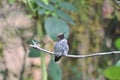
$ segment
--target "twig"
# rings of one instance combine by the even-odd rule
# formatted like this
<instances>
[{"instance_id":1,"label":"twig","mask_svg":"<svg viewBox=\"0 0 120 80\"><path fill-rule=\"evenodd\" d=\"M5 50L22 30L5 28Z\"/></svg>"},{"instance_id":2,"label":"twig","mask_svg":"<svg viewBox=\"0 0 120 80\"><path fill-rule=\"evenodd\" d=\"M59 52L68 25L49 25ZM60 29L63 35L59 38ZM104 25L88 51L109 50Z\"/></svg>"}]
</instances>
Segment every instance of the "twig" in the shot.
<instances>
[{"instance_id":1,"label":"twig","mask_svg":"<svg viewBox=\"0 0 120 80\"><path fill-rule=\"evenodd\" d=\"M93 54L79 55L62 55L66 57L77 58L84 58L96 56L99 56L111 54L116 54L120 53L120 51L112 51L110 52L95 53ZM42 48L38 47L34 41L33 40L33 45L30 45L30 47L37 49L48 54L55 55L54 52L49 51Z\"/></svg>"}]
</instances>

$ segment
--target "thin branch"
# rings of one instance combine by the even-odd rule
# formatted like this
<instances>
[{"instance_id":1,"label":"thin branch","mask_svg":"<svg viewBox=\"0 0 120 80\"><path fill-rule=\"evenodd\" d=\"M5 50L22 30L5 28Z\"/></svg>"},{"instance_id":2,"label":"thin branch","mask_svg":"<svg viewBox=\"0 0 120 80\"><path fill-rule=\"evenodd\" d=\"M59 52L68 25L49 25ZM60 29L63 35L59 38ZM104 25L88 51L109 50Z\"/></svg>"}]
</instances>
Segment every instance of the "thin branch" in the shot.
<instances>
[{"instance_id":1,"label":"thin branch","mask_svg":"<svg viewBox=\"0 0 120 80\"><path fill-rule=\"evenodd\" d=\"M62 55L66 57L77 58L84 58L96 56L99 56L111 54L116 54L120 53L120 51L112 51L110 52L95 53L93 54L79 55ZM49 51L42 48L38 47L34 41L33 40L33 45L30 45L30 47L37 49L48 54L55 55L54 52Z\"/></svg>"}]
</instances>

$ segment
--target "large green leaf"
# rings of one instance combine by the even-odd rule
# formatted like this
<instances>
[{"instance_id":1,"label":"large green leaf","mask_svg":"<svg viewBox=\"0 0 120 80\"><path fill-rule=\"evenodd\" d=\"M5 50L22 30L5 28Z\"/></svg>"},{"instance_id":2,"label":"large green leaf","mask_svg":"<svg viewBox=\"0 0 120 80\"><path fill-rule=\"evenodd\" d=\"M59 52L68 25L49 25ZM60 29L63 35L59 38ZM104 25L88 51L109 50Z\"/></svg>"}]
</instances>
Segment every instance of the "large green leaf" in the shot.
<instances>
[{"instance_id":1,"label":"large green leaf","mask_svg":"<svg viewBox=\"0 0 120 80\"><path fill-rule=\"evenodd\" d=\"M44 9L46 9L52 11L54 10L54 6L53 5L49 3L48 5L44 4L41 0L35 0L35 3L40 7Z\"/></svg>"},{"instance_id":2,"label":"large green leaf","mask_svg":"<svg viewBox=\"0 0 120 80\"><path fill-rule=\"evenodd\" d=\"M107 68L104 73L105 73L105 75L108 79L115 80L120 80L120 67L114 66Z\"/></svg>"},{"instance_id":3,"label":"large green leaf","mask_svg":"<svg viewBox=\"0 0 120 80\"><path fill-rule=\"evenodd\" d=\"M34 57L32 58L36 57L40 57L40 51L36 49L32 48L30 48L29 57Z\"/></svg>"},{"instance_id":4,"label":"large green leaf","mask_svg":"<svg viewBox=\"0 0 120 80\"><path fill-rule=\"evenodd\" d=\"M49 64L49 73L52 79L53 80L62 80L62 73L59 65L57 64L51 59L51 62Z\"/></svg>"},{"instance_id":5,"label":"large green leaf","mask_svg":"<svg viewBox=\"0 0 120 80\"><path fill-rule=\"evenodd\" d=\"M118 50L120 50L120 38L117 38L115 41L115 45Z\"/></svg>"},{"instance_id":6,"label":"large green leaf","mask_svg":"<svg viewBox=\"0 0 120 80\"><path fill-rule=\"evenodd\" d=\"M67 21L71 24L74 24L74 22L71 17L67 14L60 10L57 10L56 12L58 16L59 16L63 19Z\"/></svg>"},{"instance_id":7,"label":"large green leaf","mask_svg":"<svg viewBox=\"0 0 120 80\"><path fill-rule=\"evenodd\" d=\"M61 33L65 32L65 37L68 38L69 32L69 27L65 21L54 17L49 17L51 18L47 18L45 22L45 29L48 35L54 40L56 40L58 34Z\"/></svg>"},{"instance_id":8,"label":"large green leaf","mask_svg":"<svg viewBox=\"0 0 120 80\"><path fill-rule=\"evenodd\" d=\"M76 7L74 7L71 3L67 2L62 2L58 5L61 7L66 10L73 11L75 11L73 12L77 11Z\"/></svg>"}]
</instances>

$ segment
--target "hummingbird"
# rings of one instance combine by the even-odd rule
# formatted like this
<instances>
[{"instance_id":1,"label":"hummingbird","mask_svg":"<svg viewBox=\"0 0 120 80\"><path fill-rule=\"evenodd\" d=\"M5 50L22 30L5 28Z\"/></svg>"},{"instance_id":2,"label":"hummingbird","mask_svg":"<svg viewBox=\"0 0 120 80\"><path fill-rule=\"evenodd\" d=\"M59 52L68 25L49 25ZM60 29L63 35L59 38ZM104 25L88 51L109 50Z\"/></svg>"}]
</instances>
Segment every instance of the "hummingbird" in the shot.
<instances>
[{"instance_id":1,"label":"hummingbird","mask_svg":"<svg viewBox=\"0 0 120 80\"><path fill-rule=\"evenodd\" d=\"M59 35L58 33L57 40L57 41L54 47L54 51L55 57L54 61L57 62L62 56L63 55L67 55L69 50L69 48L68 43L66 38L65 40L64 33L60 33Z\"/></svg>"}]
</instances>

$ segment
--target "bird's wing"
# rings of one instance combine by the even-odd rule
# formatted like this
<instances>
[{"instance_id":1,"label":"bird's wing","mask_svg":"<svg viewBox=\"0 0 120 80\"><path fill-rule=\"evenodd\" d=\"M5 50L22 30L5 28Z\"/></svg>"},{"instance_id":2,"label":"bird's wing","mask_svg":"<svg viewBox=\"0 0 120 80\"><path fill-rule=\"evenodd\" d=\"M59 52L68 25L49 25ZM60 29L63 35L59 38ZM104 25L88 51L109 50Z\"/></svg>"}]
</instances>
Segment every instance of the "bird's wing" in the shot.
<instances>
[{"instance_id":1,"label":"bird's wing","mask_svg":"<svg viewBox=\"0 0 120 80\"><path fill-rule=\"evenodd\" d=\"M62 55L62 54L64 51L64 49L60 43L61 42L57 42L54 47L54 54L58 55Z\"/></svg>"},{"instance_id":2,"label":"bird's wing","mask_svg":"<svg viewBox=\"0 0 120 80\"><path fill-rule=\"evenodd\" d=\"M69 51L69 47L66 39L64 39L59 42L59 43L62 47L64 51L63 55L67 55L68 51Z\"/></svg>"}]
</instances>

